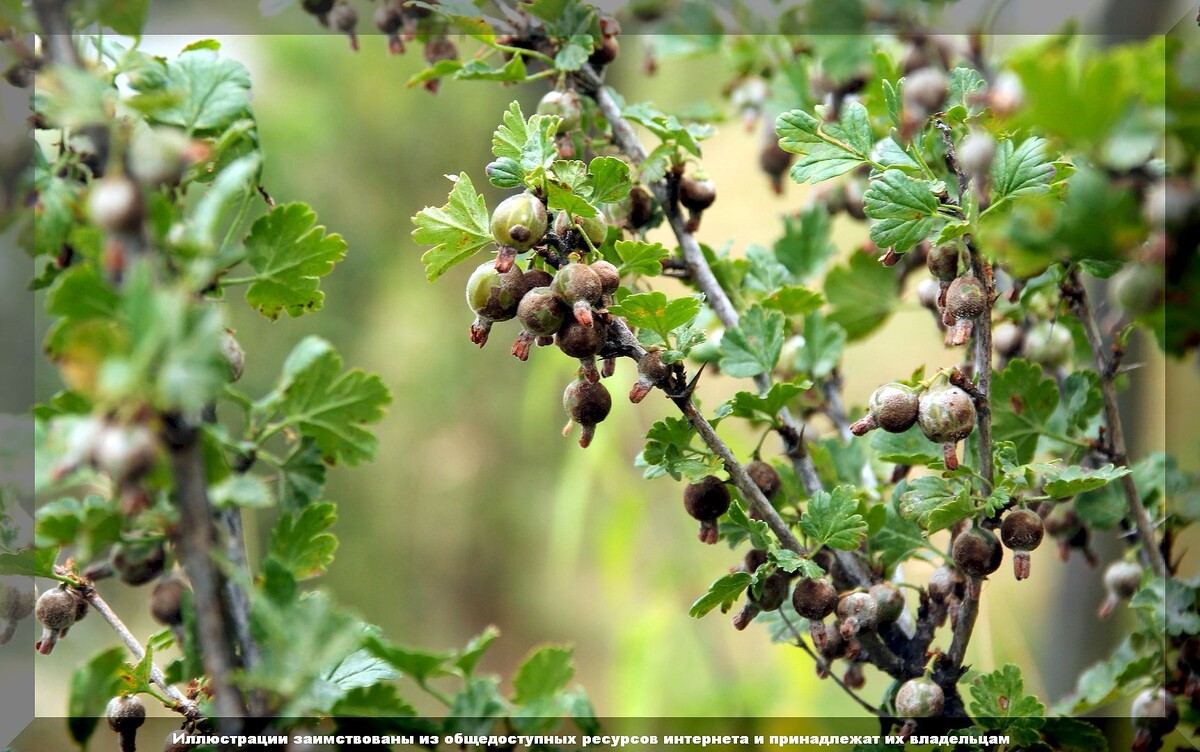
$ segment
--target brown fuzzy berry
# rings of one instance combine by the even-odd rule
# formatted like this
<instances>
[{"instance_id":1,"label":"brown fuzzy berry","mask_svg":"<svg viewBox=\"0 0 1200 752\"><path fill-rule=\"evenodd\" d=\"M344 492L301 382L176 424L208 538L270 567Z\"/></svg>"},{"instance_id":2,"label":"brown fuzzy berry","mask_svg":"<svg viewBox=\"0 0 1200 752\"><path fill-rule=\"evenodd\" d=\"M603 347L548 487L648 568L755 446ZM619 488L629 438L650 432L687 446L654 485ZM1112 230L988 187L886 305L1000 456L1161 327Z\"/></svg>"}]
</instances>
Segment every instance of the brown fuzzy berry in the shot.
<instances>
[{"instance_id":1,"label":"brown fuzzy berry","mask_svg":"<svg viewBox=\"0 0 1200 752\"><path fill-rule=\"evenodd\" d=\"M1003 550L995 535L986 529L975 527L964 531L957 536L952 547L952 556L957 567L973 579L983 579L997 570L1003 560Z\"/></svg>"},{"instance_id":2,"label":"brown fuzzy berry","mask_svg":"<svg viewBox=\"0 0 1200 752\"><path fill-rule=\"evenodd\" d=\"M161 624L168 626L176 626L182 623L182 605L187 589L183 582L171 578L157 584L151 594L150 612L154 619Z\"/></svg>"},{"instance_id":3,"label":"brown fuzzy berry","mask_svg":"<svg viewBox=\"0 0 1200 752\"><path fill-rule=\"evenodd\" d=\"M595 426L606 418L611 410L612 402L610 394L603 384L582 379L570 383L563 394L563 407L572 420L583 428L579 446L586 448L593 438Z\"/></svg>"},{"instance_id":4,"label":"brown fuzzy berry","mask_svg":"<svg viewBox=\"0 0 1200 752\"><path fill-rule=\"evenodd\" d=\"M657 351L649 351L638 360L639 377L629 394L630 401L636 404L641 402L654 386L664 383L670 375L670 367L663 363L661 353Z\"/></svg>"},{"instance_id":5,"label":"brown fuzzy berry","mask_svg":"<svg viewBox=\"0 0 1200 752\"><path fill-rule=\"evenodd\" d=\"M951 243L932 247L926 258L926 264L929 271L935 278L942 281L949 282L958 277L959 259L959 247Z\"/></svg>"},{"instance_id":6,"label":"brown fuzzy berry","mask_svg":"<svg viewBox=\"0 0 1200 752\"><path fill-rule=\"evenodd\" d=\"M161 541L147 544L120 544L114 548L112 559L113 568L123 583L135 586L145 584L162 573L165 565L165 550Z\"/></svg>"},{"instance_id":7,"label":"brown fuzzy berry","mask_svg":"<svg viewBox=\"0 0 1200 752\"><path fill-rule=\"evenodd\" d=\"M471 341L482 347L486 342L492 323L509 320L516 316L519 304L527 290L523 272L514 266L504 272L497 271L495 263L488 261L478 266L468 280L466 290L466 301L477 317L471 328Z\"/></svg>"},{"instance_id":8,"label":"brown fuzzy berry","mask_svg":"<svg viewBox=\"0 0 1200 752\"><path fill-rule=\"evenodd\" d=\"M828 580L823 578L811 579L806 578L798 581L792 595L793 605L798 614L804 618L813 621L818 621L822 620L834 611L838 603L837 591Z\"/></svg>"},{"instance_id":9,"label":"brown fuzzy berry","mask_svg":"<svg viewBox=\"0 0 1200 752\"><path fill-rule=\"evenodd\" d=\"M980 316L986 309L987 294L981 282L973 276L961 276L956 278L951 282L946 294L944 307L948 325L960 320L972 320Z\"/></svg>"},{"instance_id":10,"label":"brown fuzzy berry","mask_svg":"<svg viewBox=\"0 0 1200 752\"><path fill-rule=\"evenodd\" d=\"M645 227L652 218L654 209L654 201L649 191L641 185L635 185L630 191L629 223L635 230Z\"/></svg>"},{"instance_id":11,"label":"brown fuzzy berry","mask_svg":"<svg viewBox=\"0 0 1200 752\"><path fill-rule=\"evenodd\" d=\"M956 442L967 437L974 429L976 422L976 413L973 399L963 390L950 384L926 390L919 398L918 407L918 422L927 439L936 443Z\"/></svg>"},{"instance_id":12,"label":"brown fuzzy berry","mask_svg":"<svg viewBox=\"0 0 1200 752\"><path fill-rule=\"evenodd\" d=\"M931 680L924 678L907 680L898 690L895 700L896 713L899 718L924 718L941 716L944 708L944 693L940 686Z\"/></svg>"},{"instance_id":13,"label":"brown fuzzy berry","mask_svg":"<svg viewBox=\"0 0 1200 752\"><path fill-rule=\"evenodd\" d=\"M678 192L680 203L691 212L699 213L707 209L714 203L716 196L715 184L710 180L685 177L680 180Z\"/></svg>"},{"instance_id":14,"label":"brown fuzzy berry","mask_svg":"<svg viewBox=\"0 0 1200 752\"><path fill-rule=\"evenodd\" d=\"M1028 578L1030 569L1029 551L1035 550L1040 544L1044 536L1044 526L1039 514L1027 509L1016 509L1006 515L1001 526L1001 539L1004 546L1014 551L1014 572L1017 580Z\"/></svg>"},{"instance_id":15,"label":"brown fuzzy berry","mask_svg":"<svg viewBox=\"0 0 1200 752\"><path fill-rule=\"evenodd\" d=\"M592 357L599 353L606 340L608 328L602 319L595 319L590 326L579 323L575 318L565 317L564 323L561 329L556 333L554 342L564 354L574 358L587 358Z\"/></svg>"},{"instance_id":16,"label":"brown fuzzy berry","mask_svg":"<svg viewBox=\"0 0 1200 752\"><path fill-rule=\"evenodd\" d=\"M918 412L919 394L915 388L894 382L880 386L874 391L869 400L869 410L877 425L888 432L899 433L908 430L916 421Z\"/></svg>"},{"instance_id":17,"label":"brown fuzzy berry","mask_svg":"<svg viewBox=\"0 0 1200 752\"><path fill-rule=\"evenodd\" d=\"M758 488L769 501L780 491L782 481L778 472L771 464L758 460L754 460L744 467L747 473Z\"/></svg>"},{"instance_id":18,"label":"brown fuzzy berry","mask_svg":"<svg viewBox=\"0 0 1200 752\"><path fill-rule=\"evenodd\" d=\"M901 591L893 584L884 582L871 586L869 593L875 600L878 607L878 620L880 624L886 624L894 622L903 614L905 602Z\"/></svg>"},{"instance_id":19,"label":"brown fuzzy berry","mask_svg":"<svg viewBox=\"0 0 1200 752\"><path fill-rule=\"evenodd\" d=\"M729 510L731 499L729 491L725 483L715 476L708 476L698 482L687 485L684 492L684 507L688 514L698 521L705 522L714 521Z\"/></svg>"}]
</instances>

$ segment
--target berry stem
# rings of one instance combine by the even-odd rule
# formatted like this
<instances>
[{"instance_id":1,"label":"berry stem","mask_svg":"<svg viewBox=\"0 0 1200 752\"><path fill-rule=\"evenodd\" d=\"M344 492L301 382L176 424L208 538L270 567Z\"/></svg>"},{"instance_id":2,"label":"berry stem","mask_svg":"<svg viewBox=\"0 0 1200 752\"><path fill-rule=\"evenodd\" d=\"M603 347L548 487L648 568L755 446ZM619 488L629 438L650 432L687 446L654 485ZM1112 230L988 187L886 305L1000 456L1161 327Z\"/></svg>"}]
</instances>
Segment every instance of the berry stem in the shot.
<instances>
[{"instance_id":1,"label":"berry stem","mask_svg":"<svg viewBox=\"0 0 1200 752\"><path fill-rule=\"evenodd\" d=\"M1104 405L1105 421L1108 430L1109 456L1114 465L1128 468L1128 458L1114 380L1116 375L1115 357L1105 345L1085 289L1079 277L1077 269L1072 268L1069 276L1070 302L1074 312L1083 325L1087 339L1094 356L1099 374ZM1138 491L1132 474L1127 474L1120 479L1121 486L1134 521L1140 545L1139 557L1158 577L1165 578L1169 572L1163 553L1156 540L1152 521Z\"/></svg>"},{"instance_id":2,"label":"berry stem","mask_svg":"<svg viewBox=\"0 0 1200 752\"><path fill-rule=\"evenodd\" d=\"M145 649L109 605L97 592L94 587L87 587L78 591L95 611L101 615L119 637L133 656L139 662L145 658ZM179 690L165 680L165 676L159 667L152 663L150 670L151 681L158 685L175 704L171 709L192 721L199 717L199 711L195 702L187 699Z\"/></svg>"},{"instance_id":3,"label":"berry stem","mask_svg":"<svg viewBox=\"0 0 1200 752\"><path fill-rule=\"evenodd\" d=\"M794 645L809 655L815 662L819 670L823 670L843 691L868 712L874 715L883 717L883 713L877 708L871 705L863 699L839 677L830 670L830 664L822 657L818 655L808 646L795 626L782 609L777 613L796 639Z\"/></svg>"}]
</instances>

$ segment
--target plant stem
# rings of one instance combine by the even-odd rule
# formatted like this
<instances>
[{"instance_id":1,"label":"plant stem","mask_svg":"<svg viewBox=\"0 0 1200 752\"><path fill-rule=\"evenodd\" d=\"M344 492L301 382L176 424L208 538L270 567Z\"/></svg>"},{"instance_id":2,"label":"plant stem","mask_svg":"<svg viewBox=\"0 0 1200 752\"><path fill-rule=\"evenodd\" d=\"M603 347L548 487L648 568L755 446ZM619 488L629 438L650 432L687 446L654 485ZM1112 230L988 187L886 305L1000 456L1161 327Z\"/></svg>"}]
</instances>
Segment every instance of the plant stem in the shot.
<instances>
[{"instance_id":1,"label":"plant stem","mask_svg":"<svg viewBox=\"0 0 1200 752\"><path fill-rule=\"evenodd\" d=\"M882 712L864 700L840 678L833 674L830 668L830 664L822 657L816 654L806 643L796 627L781 609L779 615L796 639L794 645L802 650L810 656L821 670L825 672L839 687L857 703L867 711L876 716L882 716Z\"/></svg>"},{"instance_id":2,"label":"plant stem","mask_svg":"<svg viewBox=\"0 0 1200 752\"><path fill-rule=\"evenodd\" d=\"M218 727L222 733L237 733L246 710L241 697L228 678L236 665L226 627L229 608L222 593L221 578L212 560L211 551L215 538L211 508L207 492L207 477L197 428L178 416L166 416L164 436L169 451L180 518L176 542L184 568L191 582L195 598L197 629L205 671L212 689Z\"/></svg>"},{"instance_id":3,"label":"plant stem","mask_svg":"<svg viewBox=\"0 0 1200 752\"><path fill-rule=\"evenodd\" d=\"M93 609L103 617L117 634L133 656L139 662L145 658L146 650L133 635L129 629L94 588L90 587L78 589ZM165 676L159 667L152 663L150 669L150 677L153 682L163 689L167 696L177 704L170 708L191 720L199 718L198 707L194 701L188 699L176 688L166 681Z\"/></svg>"},{"instance_id":4,"label":"plant stem","mask_svg":"<svg viewBox=\"0 0 1200 752\"><path fill-rule=\"evenodd\" d=\"M1099 375L1110 448L1109 454L1113 464L1119 467L1128 467L1127 451L1114 381L1116 373L1115 358L1109 355L1110 350L1105 347L1100 330L1077 270L1073 268L1070 273L1071 305L1083 325L1090 347L1094 355ZM1134 521L1137 534L1141 543L1139 555L1144 565L1149 567L1156 576L1164 578L1168 575L1168 568L1162 552L1156 540L1152 521L1138 491L1131 472L1120 479L1121 486Z\"/></svg>"}]
</instances>

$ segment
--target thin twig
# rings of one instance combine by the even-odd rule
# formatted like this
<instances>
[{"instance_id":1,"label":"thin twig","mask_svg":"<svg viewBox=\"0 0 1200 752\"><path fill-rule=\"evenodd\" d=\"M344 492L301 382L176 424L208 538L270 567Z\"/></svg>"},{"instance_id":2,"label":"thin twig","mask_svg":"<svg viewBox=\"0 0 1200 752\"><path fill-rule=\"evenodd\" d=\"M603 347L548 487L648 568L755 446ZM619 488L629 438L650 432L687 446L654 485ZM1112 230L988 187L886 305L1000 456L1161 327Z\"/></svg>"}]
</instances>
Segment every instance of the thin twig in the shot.
<instances>
[{"instance_id":1,"label":"thin twig","mask_svg":"<svg viewBox=\"0 0 1200 752\"><path fill-rule=\"evenodd\" d=\"M1079 277L1077 270L1073 268L1070 273L1071 303L1073 310L1082 323L1100 375L1100 382L1103 399L1111 461L1118 467L1128 467L1127 451L1119 409L1114 379L1113 359L1105 345L1085 289ZM1149 566L1156 576L1165 578L1168 573L1167 564L1155 537L1152 521L1137 489L1131 472L1120 479L1121 486L1133 518L1138 537L1141 543L1139 555L1144 565Z\"/></svg>"},{"instance_id":2,"label":"thin twig","mask_svg":"<svg viewBox=\"0 0 1200 752\"><path fill-rule=\"evenodd\" d=\"M196 611L197 630L204 666L212 691L218 729L223 733L239 732L245 709L241 696L230 681L230 673L236 666L226 630L226 618L229 610L222 591L221 578L213 562L211 552L214 541L211 506L208 498L206 473L197 428L177 416L169 416L164 434L169 449L180 519L176 541L184 568L192 584L198 607Z\"/></svg>"},{"instance_id":3,"label":"thin twig","mask_svg":"<svg viewBox=\"0 0 1200 752\"><path fill-rule=\"evenodd\" d=\"M117 634L130 652L139 663L147 655L145 649L93 586L78 589L93 609L103 617ZM159 667L152 662L150 668L150 677L176 705L172 709L190 720L199 719L198 705L184 696L182 692L166 681L165 676Z\"/></svg>"},{"instance_id":4,"label":"thin twig","mask_svg":"<svg viewBox=\"0 0 1200 752\"><path fill-rule=\"evenodd\" d=\"M967 592L961 602L954 628L951 646L947 655L952 665L957 668L962 666L966 651L978 615L979 599L971 593L971 588L967 588Z\"/></svg>"},{"instance_id":5,"label":"thin twig","mask_svg":"<svg viewBox=\"0 0 1200 752\"><path fill-rule=\"evenodd\" d=\"M831 666L825 659L814 652L807 644L797 629L781 609L778 614L797 640L794 645L802 650L812 658L819 669L835 682L840 688L864 709L876 716L883 716L882 712L864 700L840 678L831 671Z\"/></svg>"}]
</instances>

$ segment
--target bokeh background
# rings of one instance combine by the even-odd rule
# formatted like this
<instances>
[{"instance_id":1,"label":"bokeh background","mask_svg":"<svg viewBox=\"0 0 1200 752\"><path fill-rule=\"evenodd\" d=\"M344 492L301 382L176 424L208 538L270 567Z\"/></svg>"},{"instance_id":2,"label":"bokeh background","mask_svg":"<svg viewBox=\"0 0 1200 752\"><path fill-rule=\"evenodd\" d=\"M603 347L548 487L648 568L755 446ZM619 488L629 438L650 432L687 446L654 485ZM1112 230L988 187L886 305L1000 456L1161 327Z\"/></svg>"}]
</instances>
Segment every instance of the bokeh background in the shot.
<instances>
[{"instance_id":1,"label":"bokeh background","mask_svg":"<svg viewBox=\"0 0 1200 752\"><path fill-rule=\"evenodd\" d=\"M549 641L574 645L578 674L601 716L860 716L862 712L830 683L817 681L811 660L796 649L772 644L759 626L739 634L719 612L697 621L686 614L691 602L741 557L724 547L697 544L694 523L680 509L681 486L668 478L645 482L633 464L646 428L675 409L659 395L636 407L620 399L586 452L562 436L561 390L574 371L567 359L536 350L526 364L507 354L514 326L497 325L491 345L479 351L466 337L471 316L461 297L469 263L427 284L408 220L420 207L443 204L450 185L442 175L467 170L493 206L499 195L484 179L492 129L514 97L530 113L545 89L539 83L513 88L474 82L448 82L436 97L404 84L419 67L419 51L388 59L381 36L365 36L356 55L339 35L314 33L310 19L293 8L266 22L277 34L220 36L224 52L249 66L267 168L263 183L277 201L304 200L349 243L349 256L323 284L328 298L320 315L271 323L259 318L235 295L226 304L247 355L243 388L254 396L268 391L290 347L310 333L331 339L351 365L380 373L396 400L379 431L379 455L372 465L332 471L327 495L339 503L340 551L322 585L396 641L431 649L453 648L492 624L503 632L482 666L507 677L534 645ZM1033 578L1017 585L1007 564L989 583L967 661L982 672L1011 661L1024 666L1027 689L1052 702L1072 690L1075 675L1118 643L1123 615L1101 624L1092 615L1103 596L1098 574L1075 556L1064 567L1049 543L1033 554ZM717 185L720 199L705 215L699 238L715 248L732 241L735 255L753 243L770 245L782 229L779 217L804 206L807 189L791 184L777 197L755 167L759 135L730 119L705 146L705 167ZM1200 430L1188 416L1200 394L1197 362L1164 362L1147 338L1137 342L1125 408L1134 456L1169 447L1189 470L1200 469ZM848 348L844 367L846 400L855 415L875 385L924 365L930 370L956 363L909 288L900 309L879 333ZM668 111L703 102L718 103L726 69L721 60L662 61L655 77L642 74L641 38L627 36L608 80L631 102L649 99ZM87 620L47 659L37 661L37 715L65 715L69 670L112 636L98 620ZM153 632L140 592L120 591L112 599L138 635ZM699 395L710 407L747 384L723 377L706 377ZM865 238L864 229L839 218L835 238L843 258ZM273 518L269 510L249 520L251 556L264 544ZM154 51L175 52L196 36L148 36L142 44ZM721 432L742 457L758 439L729 423ZM614 382L617 395L635 378L632 363L620 363ZM865 697L878 699L888 681L869 670ZM50 369L37 373L40 398L56 388ZM1118 542L1096 541L1102 560L1119 554ZM422 711L439 712L415 688L410 698ZM50 732L48 748L68 748ZM810 430L828 436L829 427L817 421Z\"/></svg>"}]
</instances>

